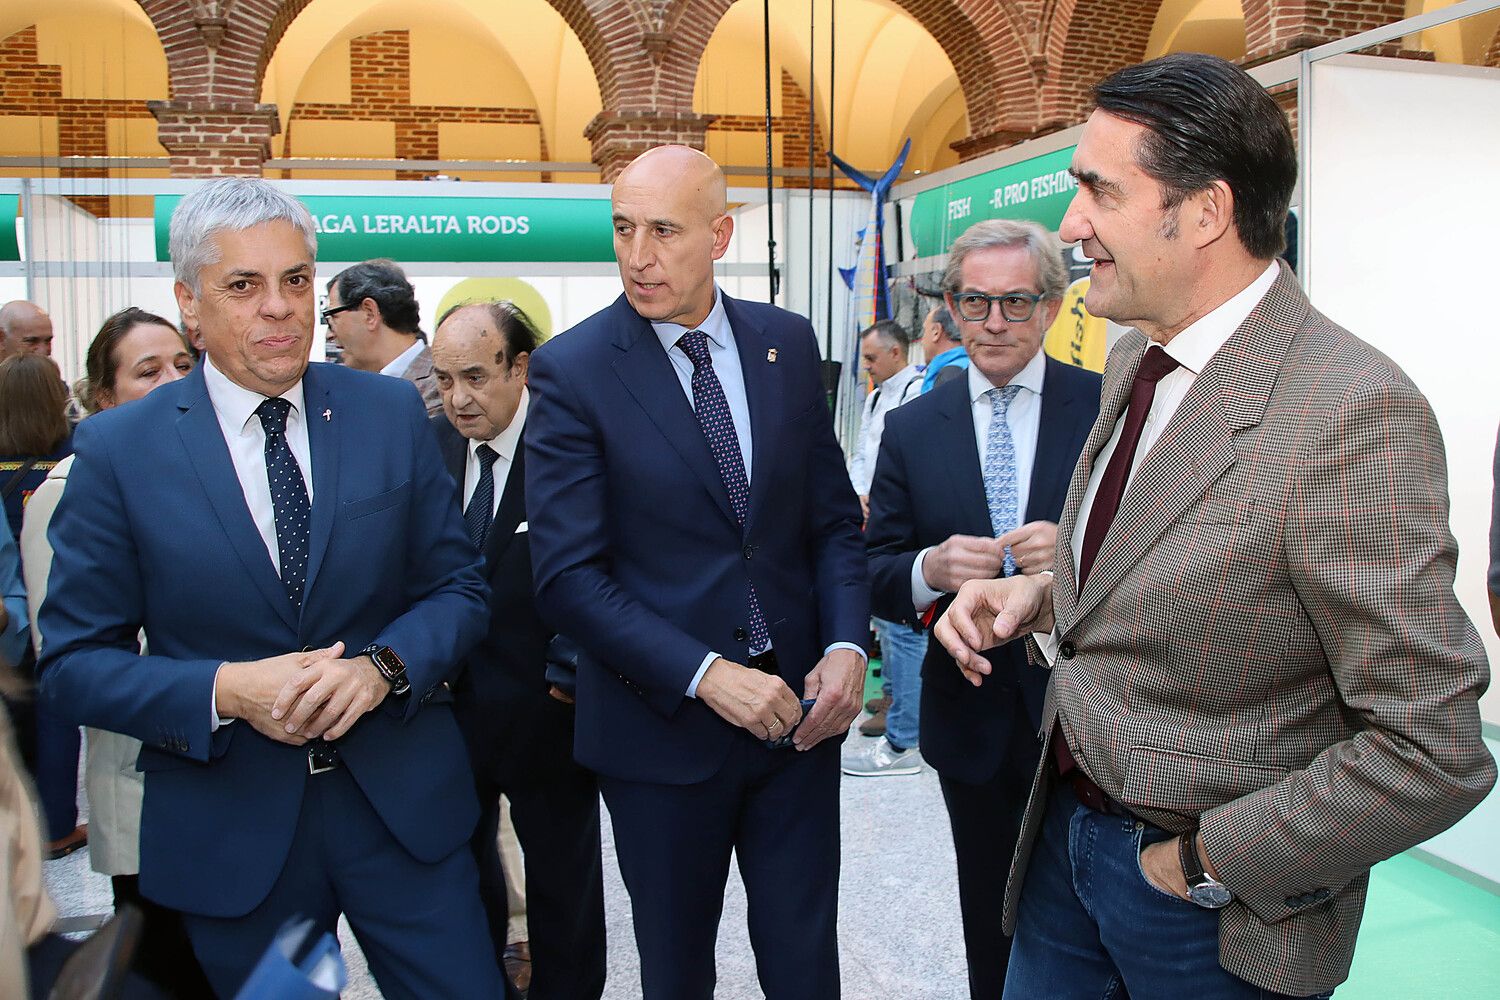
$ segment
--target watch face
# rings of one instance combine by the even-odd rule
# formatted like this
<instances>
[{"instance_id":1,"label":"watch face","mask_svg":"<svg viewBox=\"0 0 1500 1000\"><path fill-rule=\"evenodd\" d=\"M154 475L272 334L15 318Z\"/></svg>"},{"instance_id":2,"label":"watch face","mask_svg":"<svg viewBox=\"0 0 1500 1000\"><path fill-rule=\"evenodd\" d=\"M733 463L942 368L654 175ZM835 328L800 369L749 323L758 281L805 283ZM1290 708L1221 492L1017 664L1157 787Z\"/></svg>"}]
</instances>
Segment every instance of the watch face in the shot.
<instances>
[{"instance_id":1,"label":"watch face","mask_svg":"<svg viewBox=\"0 0 1500 1000\"><path fill-rule=\"evenodd\" d=\"M1222 908L1232 900L1232 895L1225 886L1216 882L1211 881L1189 887L1188 893L1190 900L1199 906L1212 909Z\"/></svg>"}]
</instances>

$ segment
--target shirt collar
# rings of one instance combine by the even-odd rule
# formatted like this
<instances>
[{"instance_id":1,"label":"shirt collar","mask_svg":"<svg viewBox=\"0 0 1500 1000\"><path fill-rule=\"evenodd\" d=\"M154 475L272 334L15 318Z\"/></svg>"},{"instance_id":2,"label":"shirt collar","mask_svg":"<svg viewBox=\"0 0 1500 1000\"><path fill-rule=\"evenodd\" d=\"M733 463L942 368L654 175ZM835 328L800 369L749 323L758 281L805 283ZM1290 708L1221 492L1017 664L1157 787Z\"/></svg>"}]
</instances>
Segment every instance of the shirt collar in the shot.
<instances>
[{"instance_id":1,"label":"shirt collar","mask_svg":"<svg viewBox=\"0 0 1500 1000\"><path fill-rule=\"evenodd\" d=\"M1027 365L1006 384L1019 386L1041 396L1045 370L1045 351L1038 349ZM968 386L971 403L975 403L989 390L996 387L972 362L968 369Z\"/></svg>"},{"instance_id":2,"label":"shirt collar","mask_svg":"<svg viewBox=\"0 0 1500 1000\"><path fill-rule=\"evenodd\" d=\"M1238 329L1269 290L1279 273L1279 264L1273 260L1263 273L1243 290L1174 336L1164 347L1166 353L1195 375L1199 374L1214 355Z\"/></svg>"},{"instance_id":3,"label":"shirt collar","mask_svg":"<svg viewBox=\"0 0 1500 1000\"><path fill-rule=\"evenodd\" d=\"M421 339L417 339L405 350L380 370L381 375L400 377L414 362L426 345Z\"/></svg>"},{"instance_id":4,"label":"shirt collar","mask_svg":"<svg viewBox=\"0 0 1500 1000\"><path fill-rule=\"evenodd\" d=\"M693 329L701 330L714 345L721 349L730 347L733 343L720 289L715 285L714 304L703 323L695 327L688 327L680 324L667 322L652 322L651 325L665 350L670 350L684 334Z\"/></svg>"},{"instance_id":5,"label":"shirt collar","mask_svg":"<svg viewBox=\"0 0 1500 1000\"><path fill-rule=\"evenodd\" d=\"M202 364L206 389L214 409L230 426L238 428L243 432L263 401L269 397L239 385L217 370L205 353ZM304 399L303 380L299 379L294 385L279 396L291 404L293 412L304 415Z\"/></svg>"},{"instance_id":6,"label":"shirt collar","mask_svg":"<svg viewBox=\"0 0 1500 1000\"><path fill-rule=\"evenodd\" d=\"M517 410L510 423L499 435L488 441L468 440L470 456L474 455L480 445L487 444L502 459L512 464L517 449L529 406L529 390L523 388Z\"/></svg>"}]
</instances>

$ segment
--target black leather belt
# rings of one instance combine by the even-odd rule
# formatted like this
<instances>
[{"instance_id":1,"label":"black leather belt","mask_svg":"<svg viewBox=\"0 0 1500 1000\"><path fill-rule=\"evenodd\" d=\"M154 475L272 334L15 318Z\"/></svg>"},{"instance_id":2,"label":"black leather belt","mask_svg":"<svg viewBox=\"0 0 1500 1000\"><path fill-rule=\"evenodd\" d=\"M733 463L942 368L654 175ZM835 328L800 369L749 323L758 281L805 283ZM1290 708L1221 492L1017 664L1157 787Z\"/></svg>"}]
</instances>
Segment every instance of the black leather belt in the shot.
<instances>
[{"instance_id":1,"label":"black leather belt","mask_svg":"<svg viewBox=\"0 0 1500 1000\"><path fill-rule=\"evenodd\" d=\"M753 654L748 657L747 665L751 668L768 674L779 675L779 666L774 649L757 654Z\"/></svg>"},{"instance_id":2,"label":"black leather belt","mask_svg":"<svg viewBox=\"0 0 1500 1000\"><path fill-rule=\"evenodd\" d=\"M336 747L329 743L318 741L308 745L307 754L309 773L315 775L334 770L342 766L342 761Z\"/></svg>"}]
</instances>

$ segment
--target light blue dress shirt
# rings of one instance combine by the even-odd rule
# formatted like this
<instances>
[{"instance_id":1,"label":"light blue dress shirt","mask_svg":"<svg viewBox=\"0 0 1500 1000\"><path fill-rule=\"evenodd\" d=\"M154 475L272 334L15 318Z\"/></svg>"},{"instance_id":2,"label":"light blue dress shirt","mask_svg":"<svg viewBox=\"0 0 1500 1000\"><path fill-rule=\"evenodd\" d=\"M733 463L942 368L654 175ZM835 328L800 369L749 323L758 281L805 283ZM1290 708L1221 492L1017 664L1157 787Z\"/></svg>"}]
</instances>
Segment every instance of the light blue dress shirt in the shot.
<instances>
[{"instance_id":1,"label":"light blue dress shirt","mask_svg":"<svg viewBox=\"0 0 1500 1000\"><path fill-rule=\"evenodd\" d=\"M666 353L691 407L693 400L692 387L693 363L678 343L684 334L694 329L702 331L707 338L710 359L725 396L734 424L748 484L752 481L752 442L749 407L741 362L733 332L724 309L722 292L716 286L713 306L703 323L693 328L669 322L652 322L651 326ZM695 697L700 679L720 654L709 651L685 691L689 697ZM838 642L827 647L825 655L836 649L850 649L865 658L864 650L854 644Z\"/></svg>"}]
</instances>

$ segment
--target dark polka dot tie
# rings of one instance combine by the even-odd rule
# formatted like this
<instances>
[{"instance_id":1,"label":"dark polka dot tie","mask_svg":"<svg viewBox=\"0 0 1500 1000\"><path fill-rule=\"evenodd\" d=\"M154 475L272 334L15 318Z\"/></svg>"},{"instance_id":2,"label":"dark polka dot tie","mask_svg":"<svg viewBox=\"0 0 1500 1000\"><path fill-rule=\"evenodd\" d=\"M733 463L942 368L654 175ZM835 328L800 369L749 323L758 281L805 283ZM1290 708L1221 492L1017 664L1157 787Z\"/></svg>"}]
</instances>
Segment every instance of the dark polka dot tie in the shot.
<instances>
[{"instance_id":1,"label":"dark polka dot tie","mask_svg":"<svg viewBox=\"0 0 1500 1000\"><path fill-rule=\"evenodd\" d=\"M476 549L483 551L488 531L493 520L494 492L493 466L499 455L485 443L476 447L476 455L480 464L480 474L464 516L467 532Z\"/></svg>"},{"instance_id":2,"label":"dark polka dot tie","mask_svg":"<svg viewBox=\"0 0 1500 1000\"><path fill-rule=\"evenodd\" d=\"M283 398L270 398L262 402L256 411L265 434L265 460L275 519L281 577L293 604L300 614L307 576L310 527L310 503L304 477L284 435L291 404Z\"/></svg>"},{"instance_id":3,"label":"dark polka dot tie","mask_svg":"<svg viewBox=\"0 0 1500 1000\"><path fill-rule=\"evenodd\" d=\"M700 329L684 334L677 343L694 365L691 383L695 413L715 460L737 521L743 527L748 507L749 488L737 432L722 386L713 369L705 335ZM768 628L753 585L749 593L749 632L751 652L762 652L771 646Z\"/></svg>"}]
</instances>

